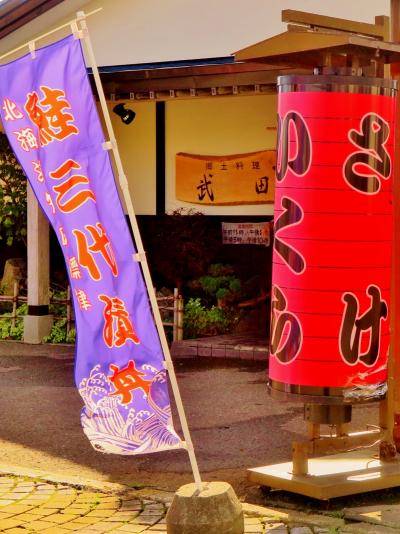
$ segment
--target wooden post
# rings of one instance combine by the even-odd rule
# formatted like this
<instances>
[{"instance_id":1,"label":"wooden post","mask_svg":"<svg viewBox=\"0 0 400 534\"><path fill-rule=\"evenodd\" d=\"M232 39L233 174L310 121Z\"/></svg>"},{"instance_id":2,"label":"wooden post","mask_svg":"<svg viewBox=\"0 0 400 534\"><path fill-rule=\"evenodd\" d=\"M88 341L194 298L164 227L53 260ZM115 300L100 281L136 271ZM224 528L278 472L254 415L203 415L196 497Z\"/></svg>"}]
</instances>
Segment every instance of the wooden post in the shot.
<instances>
[{"instance_id":1,"label":"wooden post","mask_svg":"<svg viewBox=\"0 0 400 534\"><path fill-rule=\"evenodd\" d=\"M173 341L177 341L178 339L178 305L179 293L178 288L174 288L173 310Z\"/></svg>"},{"instance_id":2,"label":"wooden post","mask_svg":"<svg viewBox=\"0 0 400 534\"><path fill-rule=\"evenodd\" d=\"M379 426L380 426L382 430L387 430L388 420L388 400L387 398L382 400L379 403Z\"/></svg>"},{"instance_id":3,"label":"wooden post","mask_svg":"<svg viewBox=\"0 0 400 534\"><path fill-rule=\"evenodd\" d=\"M32 189L28 183L27 188L27 200L28 226L27 230L28 250L28 313L24 317L24 342L28 343L37 344L41 343L44 336L49 335L52 325L52 317L49 313L49 224L37 201Z\"/></svg>"},{"instance_id":4,"label":"wooden post","mask_svg":"<svg viewBox=\"0 0 400 534\"><path fill-rule=\"evenodd\" d=\"M67 316L66 330L67 334L68 334L71 328L72 316L71 294L71 289L69 285L68 285L67 289L67 293L66 300L67 298L66 307L66 318Z\"/></svg>"},{"instance_id":5,"label":"wooden post","mask_svg":"<svg viewBox=\"0 0 400 534\"><path fill-rule=\"evenodd\" d=\"M16 315L18 298L19 290L19 283L16 279L14 282L13 289L13 299L12 312L11 327L15 329L16 323Z\"/></svg>"},{"instance_id":6,"label":"wooden post","mask_svg":"<svg viewBox=\"0 0 400 534\"><path fill-rule=\"evenodd\" d=\"M178 307L177 320L178 318L177 325L177 341L179 341L183 340L183 329L184 309L184 303L183 299L181 295L178 295Z\"/></svg>"},{"instance_id":7,"label":"wooden post","mask_svg":"<svg viewBox=\"0 0 400 534\"><path fill-rule=\"evenodd\" d=\"M394 224L392 256L391 323L391 339L389 360L388 387L388 415L391 419L388 430L392 435L394 423L395 413L400 414L400 363L399 359L400 351L400 334L398 328L400 317L399 307L400 303L400 285L399 280L400 258L400 112L400 98L398 92L397 101L397 111L395 119L395 144L394 153L396 156L394 160L393 179L393 192ZM400 0L391 0L391 15L390 20L391 40L396 43L400 43ZM400 82L400 64L392 64L391 71L392 78Z\"/></svg>"},{"instance_id":8,"label":"wooden post","mask_svg":"<svg viewBox=\"0 0 400 534\"><path fill-rule=\"evenodd\" d=\"M309 445L308 442L298 442L294 441L296 442L292 442L292 453L293 471L293 475L304 475L308 474L308 449Z\"/></svg>"},{"instance_id":9,"label":"wooden post","mask_svg":"<svg viewBox=\"0 0 400 534\"><path fill-rule=\"evenodd\" d=\"M307 425L307 435L309 440L313 440L321 438L320 437L320 424L316 423L308 422Z\"/></svg>"}]
</instances>

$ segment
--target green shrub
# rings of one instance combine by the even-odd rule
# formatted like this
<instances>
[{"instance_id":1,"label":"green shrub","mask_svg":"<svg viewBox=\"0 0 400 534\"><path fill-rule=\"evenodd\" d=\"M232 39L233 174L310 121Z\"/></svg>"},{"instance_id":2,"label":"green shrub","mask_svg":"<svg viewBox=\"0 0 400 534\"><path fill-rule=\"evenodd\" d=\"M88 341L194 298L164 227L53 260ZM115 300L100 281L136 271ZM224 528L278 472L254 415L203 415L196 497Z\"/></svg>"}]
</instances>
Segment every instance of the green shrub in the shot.
<instances>
[{"instance_id":1,"label":"green shrub","mask_svg":"<svg viewBox=\"0 0 400 534\"><path fill-rule=\"evenodd\" d=\"M43 338L43 342L48 343L75 343L76 339L76 331L74 327L67 333L67 318L62 318L54 321L52 328L49 335ZM54 300L50 304L49 308L49 312L55 316L65 316L67 312L67 308L66 303L60 302L54 302L55 298L58 301L62 301L67 299L67 290L62 289L51 290L51 297Z\"/></svg>"},{"instance_id":2,"label":"green shrub","mask_svg":"<svg viewBox=\"0 0 400 534\"><path fill-rule=\"evenodd\" d=\"M59 319L54 322L51 330L49 335L44 337L43 340L44 343L75 343L76 339L76 332L75 328L71 328L71 329L68 333L66 328L67 320L63 318L64 319Z\"/></svg>"},{"instance_id":3,"label":"green shrub","mask_svg":"<svg viewBox=\"0 0 400 534\"><path fill-rule=\"evenodd\" d=\"M207 322L206 315L206 311L205 307L201 303L200 297L195 299L191 298L186 304L184 310L184 321L183 319L184 337L187 338L193 338L197 336L199 332L203 331L206 327Z\"/></svg>"},{"instance_id":4,"label":"green shrub","mask_svg":"<svg viewBox=\"0 0 400 534\"><path fill-rule=\"evenodd\" d=\"M231 308L220 308L213 305L209 310L202 304L200 298L190 298L185 306L184 313L184 338L191 338L216 335L228 333L239 319L239 315Z\"/></svg>"},{"instance_id":5,"label":"green shrub","mask_svg":"<svg viewBox=\"0 0 400 534\"><path fill-rule=\"evenodd\" d=\"M12 327L11 319L8 317L12 312L12 308L6 310L6 313L0 314L0 340L23 340L23 334L24 330L23 317L27 312L28 304L22 304L17 308L16 313L17 317L15 327ZM43 338L43 342L48 343L75 343L76 339L76 329L72 327L68 333L66 327L67 322L66 317L55 321L49 335ZM66 313L66 304L54 303L50 305L50 313L57 315L61 315ZM53 296L58 299L66 299L66 291L56 291Z\"/></svg>"},{"instance_id":6,"label":"green shrub","mask_svg":"<svg viewBox=\"0 0 400 534\"><path fill-rule=\"evenodd\" d=\"M67 308L65 303L58 302L50 302L49 309L49 313L58 316L66 315ZM57 301L61 300L66 301L67 299L67 290L54 290L50 289L50 299L56 299Z\"/></svg>"},{"instance_id":7,"label":"green shrub","mask_svg":"<svg viewBox=\"0 0 400 534\"><path fill-rule=\"evenodd\" d=\"M17 317L16 322L14 328L12 325L11 319L7 317L12 312L10 311L0 315L0 340L22 340L23 338L24 325L23 324L23 317L27 312L27 304L23 304L17 308L16 313Z\"/></svg>"},{"instance_id":8,"label":"green shrub","mask_svg":"<svg viewBox=\"0 0 400 534\"><path fill-rule=\"evenodd\" d=\"M66 336L66 342L74 344L76 341L76 329L72 327Z\"/></svg>"}]
</instances>

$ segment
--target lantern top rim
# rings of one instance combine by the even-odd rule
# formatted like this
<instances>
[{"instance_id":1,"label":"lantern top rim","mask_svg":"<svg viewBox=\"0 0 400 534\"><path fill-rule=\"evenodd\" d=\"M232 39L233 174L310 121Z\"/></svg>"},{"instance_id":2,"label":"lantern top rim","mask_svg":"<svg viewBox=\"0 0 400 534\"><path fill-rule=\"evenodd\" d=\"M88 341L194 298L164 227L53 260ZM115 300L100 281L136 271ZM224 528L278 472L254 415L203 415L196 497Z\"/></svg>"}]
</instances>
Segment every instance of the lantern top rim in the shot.
<instances>
[{"instance_id":1,"label":"lantern top rim","mask_svg":"<svg viewBox=\"0 0 400 534\"><path fill-rule=\"evenodd\" d=\"M398 81L393 79L362 76L330 75L302 75L295 74L291 75L282 75L277 77L277 87L280 92L285 92L290 89L296 88L296 91L302 90L307 91L342 92L377 94L385 94L393 96L397 93L398 87Z\"/></svg>"}]
</instances>

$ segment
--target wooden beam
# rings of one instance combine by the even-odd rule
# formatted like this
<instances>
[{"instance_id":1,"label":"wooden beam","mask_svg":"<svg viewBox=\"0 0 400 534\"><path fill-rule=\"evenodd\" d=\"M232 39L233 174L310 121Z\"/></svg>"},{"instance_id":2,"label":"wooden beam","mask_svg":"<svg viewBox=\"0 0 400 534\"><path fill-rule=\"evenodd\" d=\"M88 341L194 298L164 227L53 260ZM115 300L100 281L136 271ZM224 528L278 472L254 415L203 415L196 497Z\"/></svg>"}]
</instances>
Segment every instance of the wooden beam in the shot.
<instances>
[{"instance_id":1,"label":"wooden beam","mask_svg":"<svg viewBox=\"0 0 400 534\"><path fill-rule=\"evenodd\" d=\"M388 41L390 41L391 30L390 27L390 17L385 15L380 15L382 16L375 16L375 25L381 28L383 40Z\"/></svg>"},{"instance_id":2,"label":"wooden beam","mask_svg":"<svg viewBox=\"0 0 400 534\"><path fill-rule=\"evenodd\" d=\"M368 65L374 60L378 59L386 64L400 61L400 45L347 32L335 33L310 31L306 32L298 32L290 31L275 36L235 52L235 61L263 62L269 65L290 66L304 67L309 66L323 66L324 55L328 52L337 55L357 55L360 59L360 66ZM379 56L377 59L377 51L379 51Z\"/></svg>"},{"instance_id":3,"label":"wooden beam","mask_svg":"<svg viewBox=\"0 0 400 534\"><path fill-rule=\"evenodd\" d=\"M390 26L391 34L390 39L394 42L400 42L400 0L391 0L391 5Z\"/></svg>"},{"instance_id":4,"label":"wooden beam","mask_svg":"<svg viewBox=\"0 0 400 534\"><path fill-rule=\"evenodd\" d=\"M139 80L119 80L117 74L110 83L102 77L104 87L106 92L113 92L117 94L121 93L155 91L183 90L192 88L197 89L201 89L213 87L228 87L244 85L267 84L276 85L276 80L278 75L282 74L279 70L254 73L244 73L240 75L227 75L176 77L155 79L149 80L145 79Z\"/></svg>"},{"instance_id":5,"label":"wooden beam","mask_svg":"<svg viewBox=\"0 0 400 534\"><path fill-rule=\"evenodd\" d=\"M318 27L344 31L382 39L384 38L384 28L379 25L353 21L339 18L331 17L300 11L287 9L282 11L282 22L301 24L307 25L313 27Z\"/></svg>"},{"instance_id":6,"label":"wooden beam","mask_svg":"<svg viewBox=\"0 0 400 534\"><path fill-rule=\"evenodd\" d=\"M309 445L309 453L314 455L333 454L346 451L357 448L370 447L385 437L385 431L375 430L373 431L369 431L353 433L346 435L335 437L322 437L318 440L312 441Z\"/></svg>"},{"instance_id":7,"label":"wooden beam","mask_svg":"<svg viewBox=\"0 0 400 534\"><path fill-rule=\"evenodd\" d=\"M149 68L137 68L130 70L119 70L103 71L100 73L102 81L105 81L118 79L119 81L126 80L132 81L137 80L154 80L178 78L187 78L195 76L238 75L249 73L265 72L278 70L276 66L247 62L249 63L238 63L176 67L165 67L161 64L159 67Z\"/></svg>"}]
</instances>

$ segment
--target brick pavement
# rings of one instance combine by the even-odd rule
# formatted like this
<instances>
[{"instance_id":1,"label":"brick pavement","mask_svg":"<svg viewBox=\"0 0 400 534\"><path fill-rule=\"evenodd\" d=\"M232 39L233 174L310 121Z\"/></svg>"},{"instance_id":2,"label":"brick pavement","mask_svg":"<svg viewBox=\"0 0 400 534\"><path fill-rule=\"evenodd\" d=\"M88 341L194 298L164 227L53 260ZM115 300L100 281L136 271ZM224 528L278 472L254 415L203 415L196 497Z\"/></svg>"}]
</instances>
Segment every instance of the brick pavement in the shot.
<instances>
[{"instance_id":1,"label":"brick pavement","mask_svg":"<svg viewBox=\"0 0 400 534\"><path fill-rule=\"evenodd\" d=\"M0 477L0 531L10 534L34 533L59 534L74 532L99 534L104 532L133 533L150 532L154 534L166 533L165 519L166 505L162 502L136 497L134 491L127 490L121 495L89 490L64 484L51 483L23 477L6 476Z\"/></svg>"},{"instance_id":2,"label":"brick pavement","mask_svg":"<svg viewBox=\"0 0 400 534\"><path fill-rule=\"evenodd\" d=\"M0 475L0 532L11 534L32 534L36 533L57 534L67 534L73 532L84 534L118 533L123 534L132 533L165 534L167 530L165 516L174 494L152 490L135 490L127 488L118 492L94 490L80 486L46 481L22 476ZM346 523L344 519L327 515L312 515L302 512L256 506L244 503L243 507L245 515L245 534L386 534L400 532L395 528L389 528L364 522Z\"/></svg>"}]
</instances>

